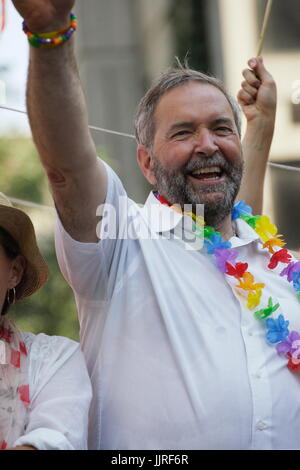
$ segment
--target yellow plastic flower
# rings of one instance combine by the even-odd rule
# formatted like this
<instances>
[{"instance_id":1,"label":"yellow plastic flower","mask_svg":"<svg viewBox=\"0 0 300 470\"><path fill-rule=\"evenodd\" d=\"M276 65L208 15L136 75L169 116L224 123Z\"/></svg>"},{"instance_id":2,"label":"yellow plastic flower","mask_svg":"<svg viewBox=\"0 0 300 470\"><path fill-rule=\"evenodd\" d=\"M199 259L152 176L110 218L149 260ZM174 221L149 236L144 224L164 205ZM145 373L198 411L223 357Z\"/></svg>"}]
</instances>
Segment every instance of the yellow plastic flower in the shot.
<instances>
[{"instance_id":1,"label":"yellow plastic flower","mask_svg":"<svg viewBox=\"0 0 300 470\"><path fill-rule=\"evenodd\" d=\"M197 225L201 227L204 227L205 224L204 217L200 216L195 216L197 215L191 212L184 211L183 214L192 217L193 220L196 224ZM176 206L172 206L173 209Z\"/></svg>"},{"instance_id":2,"label":"yellow plastic flower","mask_svg":"<svg viewBox=\"0 0 300 470\"><path fill-rule=\"evenodd\" d=\"M248 299L247 308L252 310L253 309L257 307L260 303L260 299L262 294L262 290L258 288L254 291L250 291L248 295Z\"/></svg>"},{"instance_id":3,"label":"yellow plastic flower","mask_svg":"<svg viewBox=\"0 0 300 470\"><path fill-rule=\"evenodd\" d=\"M279 238L283 236L281 235L277 235L276 237L272 238L271 238L264 243L263 248L268 248L269 252L272 254L276 253L275 252L273 248L276 246L279 247L283 247L287 244L282 240Z\"/></svg>"},{"instance_id":4,"label":"yellow plastic flower","mask_svg":"<svg viewBox=\"0 0 300 470\"><path fill-rule=\"evenodd\" d=\"M253 275L251 273L247 272L245 272L242 279L240 279L240 283L237 287L242 289L245 290L251 291L255 291L259 289L264 288L265 284L261 283L256 283L255 285L255 280Z\"/></svg>"},{"instance_id":5,"label":"yellow plastic flower","mask_svg":"<svg viewBox=\"0 0 300 470\"><path fill-rule=\"evenodd\" d=\"M175 204L171 206L170 207L170 208L179 213L182 214L182 212L181 208L179 204ZM191 215L191 213L190 213L186 213L184 214Z\"/></svg>"},{"instance_id":6,"label":"yellow plastic flower","mask_svg":"<svg viewBox=\"0 0 300 470\"><path fill-rule=\"evenodd\" d=\"M197 215L193 214L193 219L196 224L201 227L204 227L205 224L204 217L200 216L195 216Z\"/></svg>"},{"instance_id":7,"label":"yellow plastic flower","mask_svg":"<svg viewBox=\"0 0 300 470\"><path fill-rule=\"evenodd\" d=\"M256 222L255 227L255 231L260 237L264 243L268 241L271 237L274 237L277 233L277 227L273 224L271 222L268 216L261 216Z\"/></svg>"}]
</instances>

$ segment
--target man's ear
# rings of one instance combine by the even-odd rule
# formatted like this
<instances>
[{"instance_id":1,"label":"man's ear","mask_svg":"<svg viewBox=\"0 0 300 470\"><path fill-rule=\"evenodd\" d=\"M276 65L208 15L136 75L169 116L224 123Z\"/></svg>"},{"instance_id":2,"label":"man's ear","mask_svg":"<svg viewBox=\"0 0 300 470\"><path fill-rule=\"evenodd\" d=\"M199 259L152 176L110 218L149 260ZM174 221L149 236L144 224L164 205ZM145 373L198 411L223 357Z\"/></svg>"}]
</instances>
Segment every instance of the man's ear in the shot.
<instances>
[{"instance_id":1,"label":"man's ear","mask_svg":"<svg viewBox=\"0 0 300 470\"><path fill-rule=\"evenodd\" d=\"M156 183L156 179L153 173L152 167L153 159L149 151L146 147L142 145L138 145L137 150L137 160L140 168L143 174L148 181L151 185L155 185Z\"/></svg>"},{"instance_id":2,"label":"man's ear","mask_svg":"<svg viewBox=\"0 0 300 470\"><path fill-rule=\"evenodd\" d=\"M23 276L26 266L26 261L24 257L25 256L19 255L13 260L12 261L10 269L9 282L8 288L11 289L17 286L20 282Z\"/></svg>"}]
</instances>

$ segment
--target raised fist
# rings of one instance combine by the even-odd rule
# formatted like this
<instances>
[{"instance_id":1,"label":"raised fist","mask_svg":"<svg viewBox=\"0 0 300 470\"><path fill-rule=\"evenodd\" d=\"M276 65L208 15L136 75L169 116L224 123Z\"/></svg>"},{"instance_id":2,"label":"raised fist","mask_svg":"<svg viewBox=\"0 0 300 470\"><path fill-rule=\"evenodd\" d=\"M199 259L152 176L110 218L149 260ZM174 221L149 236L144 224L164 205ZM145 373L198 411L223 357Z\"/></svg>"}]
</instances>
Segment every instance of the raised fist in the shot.
<instances>
[{"instance_id":1,"label":"raised fist","mask_svg":"<svg viewBox=\"0 0 300 470\"><path fill-rule=\"evenodd\" d=\"M66 27L70 22L69 15L75 3L75 0L12 0L12 2L19 13L24 19L30 31L39 33L62 29Z\"/></svg>"},{"instance_id":2,"label":"raised fist","mask_svg":"<svg viewBox=\"0 0 300 470\"><path fill-rule=\"evenodd\" d=\"M248 122L255 119L270 119L271 121L275 119L277 98L276 85L273 78L264 66L263 60L260 56L259 58L251 59L248 61L249 69L244 69L243 74L245 80L241 85L242 87L237 96L239 104L240 104Z\"/></svg>"}]
</instances>

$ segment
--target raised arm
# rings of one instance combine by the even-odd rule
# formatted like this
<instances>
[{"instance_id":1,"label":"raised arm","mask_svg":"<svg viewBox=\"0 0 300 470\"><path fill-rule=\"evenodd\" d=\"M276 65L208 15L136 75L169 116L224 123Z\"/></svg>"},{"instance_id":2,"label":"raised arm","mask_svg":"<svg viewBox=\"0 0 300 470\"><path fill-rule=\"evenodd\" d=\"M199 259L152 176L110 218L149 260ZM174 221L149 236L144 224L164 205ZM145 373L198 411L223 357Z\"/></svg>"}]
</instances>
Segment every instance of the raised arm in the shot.
<instances>
[{"instance_id":1,"label":"raised arm","mask_svg":"<svg viewBox=\"0 0 300 470\"><path fill-rule=\"evenodd\" d=\"M64 227L74 239L84 242L96 242L96 207L105 201L106 190L106 172L103 165L96 160L96 150L88 128L88 120L86 106L75 59L73 36L67 42L53 48L37 48L30 45L30 58L27 93L27 104L32 134L50 183L55 203ZM64 29L70 22L70 12L76 0L13 0L14 5L24 19L30 31L37 33L42 33Z\"/></svg>"},{"instance_id":2,"label":"raised arm","mask_svg":"<svg viewBox=\"0 0 300 470\"><path fill-rule=\"evenodd\" d=\"M247 127L243 142L243 148L245 163L245 171L240 191L238 195L239 200L245 199L252 208L255 214L261 214L263 206L263 192L266 168L273 136L275 123L277 94L276 91L276 85L272 77L265 67L262 58L258 58L249 60L248 64L250 68L243 71L244 81L241 89L238 94L238 101L244 113L247 120Z\"/></svg>"}]
</instances>

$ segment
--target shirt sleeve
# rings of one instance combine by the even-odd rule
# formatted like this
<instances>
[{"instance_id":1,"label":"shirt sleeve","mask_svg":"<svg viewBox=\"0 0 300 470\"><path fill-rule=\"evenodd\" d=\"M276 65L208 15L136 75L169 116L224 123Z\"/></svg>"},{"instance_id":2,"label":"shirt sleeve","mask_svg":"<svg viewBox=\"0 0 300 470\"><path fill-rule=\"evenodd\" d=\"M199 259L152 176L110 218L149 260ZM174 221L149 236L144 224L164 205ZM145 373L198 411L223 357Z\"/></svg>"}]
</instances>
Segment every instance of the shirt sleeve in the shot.
<instances>
[{"instance_id":1,"label":"shirt sleeve","mask_svg":"<svg viewBox=\"0 0 300 470\"><path fill-rule=\"evenodd\" d=\"M121 252L124 248L123 242L126 238L128 208L133 202L128 198L125 190L120 180L113 170L104 162L107 173L108 184L106 200L102 206L98 208L97 215L102 214L96 229L97 235L99 239L99 243L84 243L74 240L67 232L64 228L58 214L55 233L55 244L57 257L61 272L73 290L78 304L78 298L87 300L93 302L106 302L109 297L109 282L114 283L114 275L117 271L116 267L114 263L120 258Z\"/></svg>"},{"instance_id":2,"label":"shirt sleeve","mask_svg":"<svg viewBox=\"0 0 300 470\"><path fill-rule=\"evenodd\" d=\"M31 402L25 432L14 444L14 446L27 445L33 446L40 450L73 450L78 449L83 450L87 449L88 414L92 395L90 381L83 356L79 344L66 338L54 336L52 337L41 334L36 336L31 346L29 354L29 381Z\"/></svg>"}]
</instances>

